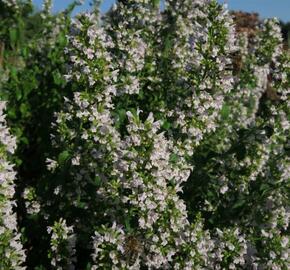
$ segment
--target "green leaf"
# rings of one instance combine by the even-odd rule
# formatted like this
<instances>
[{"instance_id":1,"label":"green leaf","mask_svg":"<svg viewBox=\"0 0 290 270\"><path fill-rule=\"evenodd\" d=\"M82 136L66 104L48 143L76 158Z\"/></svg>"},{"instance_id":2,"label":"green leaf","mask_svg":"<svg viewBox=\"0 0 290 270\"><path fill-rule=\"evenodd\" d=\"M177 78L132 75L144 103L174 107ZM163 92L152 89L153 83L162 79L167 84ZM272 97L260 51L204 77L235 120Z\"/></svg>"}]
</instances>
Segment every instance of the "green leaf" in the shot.
<instances>
[{"instance_id":1,"label":"green leaf","mask_svg":"<svg viewBox=\"0 0 290 270\"><path fill-rule=\"evenodd\" d=\"M18 88L15 90L16 101L17 99L17 101L21 100L22 96L22 90Z\"/></svg>"},{"instance_id":2,"label":"green leaf","mask_svg":"<svg viewBox=\"0 0 290 270\"><path fill-rule=\"evenodd\" d=\"M16 109L14 108L10 108L7 113L8 117L12 119L15 119L17 114L16 113Z\"/></svg>"},{"instance_id":3,"label":"green leaf","mask_svg":"<svg viewBox=\"0 0 290 270\"><path fill-rule=\"evenodd\" d=\"M171 127L171 123L165 120L163 123L162 128L166 130L169 130Z\"/></svg>"},{"instance_id":4,"label":"green leaf","mask_svg":"<svg viewBox=\"0 0 290 270\"><path fill-rule=\"evenodd\" d=\"M61 85L63 83L63 79L60 73L56 70L54 72L53 70L52 76L53 74L54 83L57 85Z\"/></svg>"},{"instance_id":5,"label":"green leaf","mask_svg":"<svg viewBox=\"0 0 290 270\"><path fill-rule=\"evenodd\" d=\"M228 118L230 114L230 107L229 106L225 104L222 109L221 111L221 115L223 119L228 119Z\"/></svg>"},{"instance_id":6,"label":"green leaf","mask_svg":"<svg viewBox=\"0 0 290 270\"><path fill-rule=\"evenodd\" d=\"M23 144L28 145L29 143L29 142L28 138L23 136L23 137L20 138L20 140Z\"/></svg>"},{"instance_id":7,"label":"green leaf","mask_svg":"<svg viewBox=\"0 0 290 270\"><path fill-rule=\"evenodd\" d=\"M94 179L94 181L91 181L93 185L97 186L98 188L100 186L101 182L101 180L99 176L97 174Z\"/></svg>"},{"instance_id":8,"label":"green leaf","mask_svg":"<svg viewBox=\"0 0 290 270\"><path fill-rule=\"evenodd\" d=\"M174 163L178 161L178 156L175 154L171 154L170 157L170 162Z\"/></svg>"},{"instance_id":9,"label":"green leaf","mask_svg":"<svg viewBox=\"0 0 290 270\"><path fill-rule=\"evenodd\" d=\"M66 151L61 152L58 157L58 162L61 166L62 165L69 159L70 155L70 154L69 152L65 150Z\"/></svg>"},{"instance_id":10,"label":"green leaf","mask_svg":"<svg viewBox=\"0 0 290 270\"><path fill-rule=\"evenodd\" d=\"M245 200L239 200L238 202L233 205L233 209L240 208L241 207L245 204Z\"/></svg>"},{"instance_id":11,"label":"green leaf","mask_svg":"<svg viewBox=\"0 0 290 270\"><path fill-rule=\"evenodd\" d=\"M122 109L121 109L117 111L117 116L116 127L119 128L121 127L124 122L127 118L126 117L126 110Z\"/></svg>"},{"instance_id":12,"label":"green leaf","mask_svg":"<svg viewBox=\"0 0 290 270\"><path fill-rule=\"evenodd\" d=\"M27 58L29 54L28 48L27 47L23 47L22 50L22 56L25 58Z\"/></svg>"},{"instance_id":13,"label":"green leaf","mask_svg":"<svg viewBox=\"0 0 290 270\"><path fill-rule=\"evenodd\" d=\"M67 44L67 40L65 34L63 33L61 33L58 38L58 42L61 47L65 46Z\"/></svg>"},{"instance_id":14,"label":"green leaf","mask_svg":"<svg viewBox=\"0 0 290 270\"><path fill-rule=\"evenodd\" d=\"M20 107L20 111L22 115L22 117L28 117L30 115L29 106L27 103L21 103Z\"/></svg>"},{"instance_id":15,"label":"green leaf","mask_svg":"<svg viewBox=\"0 0 290 270\"><path fill-rule=\"evenodd\" d=\"M16 44L18 37L18 35L17 30L12 28L12 29L9 30L9 35L11 43L14 45Z\"/></svg>"},{"instance_id":16,"label":"green leaf","mask_svg":"<svg viewBox=\"0 0 290 270\"><path fill-rule=\"evenodd\" d=\"M125 227L128 232L130 232L132 229L130 223L130 218L131 217L127 216L125 218Z\"/></svg>"},{"instance_id":17,"label":"green leaf","mask_svg":"<svg viewBox=\"0 0 290 270\"><path fill-rule=\"evenodd\" d=\"M160 0L152 0L154 8L155 7L159 7L160 5Z\"/></svg>"},{"instance_id":18,"label":"green leaf","mask_svg":"<svg viewBox=\"0 0 290 270\"><path fill-rule=\"evenodd\" d=\"M12 77L12 79L17 81L18 77L17 79L17 69L16 68L12 66L10 69L11 79Z\"/></svg>"}]
</instances>

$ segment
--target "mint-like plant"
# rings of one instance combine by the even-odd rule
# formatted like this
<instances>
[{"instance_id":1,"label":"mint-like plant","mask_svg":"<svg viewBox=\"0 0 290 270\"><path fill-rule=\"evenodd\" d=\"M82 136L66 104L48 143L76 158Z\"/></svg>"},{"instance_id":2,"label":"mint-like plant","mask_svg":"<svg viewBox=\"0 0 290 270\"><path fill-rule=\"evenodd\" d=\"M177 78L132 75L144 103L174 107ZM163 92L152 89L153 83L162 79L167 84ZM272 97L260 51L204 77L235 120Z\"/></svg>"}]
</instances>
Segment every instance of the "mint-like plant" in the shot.
<instances>
[{"instance_id":1,"label":"mint-like plant","mask_svg":"<svg viewBox=\"0 0 290 270\"><path fill-rule=\"evenodd\" d=\"M27 43L26 50L16 50L21 64L16 69L5 62L1 85L8 100L8 115L14 131L18 131L18 158L23 161L19 171L23 182L17 186L19 204L17 204L18 218L28 250L26 265L38 269L225 269L289 269L289 133L290 55L284 49L278 21L272 18L256 24L250 32L237 29L228 9L214 0L170 0L162 1L150 0L118 0L105 15L99 12L100 1L93 1L94 9L90 12L79 14L71 19L68 15L72 7L61 16L50 14L51 1L45 1L39 20L43 23L40 34ZM2 1L8 11L18 18L22 8L21 3L16 7L11 1ZM24 158L25 141L30 150L36 141L41 149L29 159ZM30 180L24 172L29 172L29 163L40 167ZM42 237L38 248L33 234L34 228ZM2 31L6 44L13 34ZM3 201L13 201L13 197L5 194ZM37 93L36 104L30 93ZM23 119L13 124L12 119ZM13 45L8 54L14 54Z\"/></svg>"}]
</instances>

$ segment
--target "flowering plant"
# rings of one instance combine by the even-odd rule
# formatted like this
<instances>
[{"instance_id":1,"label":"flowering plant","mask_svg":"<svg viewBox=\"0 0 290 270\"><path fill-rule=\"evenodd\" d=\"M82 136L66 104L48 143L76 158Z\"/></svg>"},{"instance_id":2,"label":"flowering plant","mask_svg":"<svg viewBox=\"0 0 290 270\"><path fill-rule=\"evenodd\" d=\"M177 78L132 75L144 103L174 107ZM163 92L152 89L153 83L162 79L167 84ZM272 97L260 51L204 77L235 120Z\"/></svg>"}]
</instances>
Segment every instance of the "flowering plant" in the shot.
<instances>
[{"instance_id":1,"label":"flowering plant","mask_svg":"<svg viewBox=\"0 0 290 270\"><path fill-rule=\"evenodd\" d=\"M58 269L283 269L289 266L289 163L289 117L290 61L289 54L284 50L278 22L274 19L256 25L251 34L242 31L236 32L233 20L226 7L213 0L167 0L162 10L157 0L120 0L102 17L97 7L92 12L76 16L69 25L70 30L63 49L66 68L60 70L70 91L64 98L63 106L55 108L51 132L51 147L46 160L47 169L36 186L25 189L23 195L28 214L41 222L42 234L41 254L46 253L50 265L37 266ZM59 29L67 29L67 23L62 22ZM52 45L56 39L52 34ZM43 17L50 16L45 11Z\"/></svg>"}]
</instances>

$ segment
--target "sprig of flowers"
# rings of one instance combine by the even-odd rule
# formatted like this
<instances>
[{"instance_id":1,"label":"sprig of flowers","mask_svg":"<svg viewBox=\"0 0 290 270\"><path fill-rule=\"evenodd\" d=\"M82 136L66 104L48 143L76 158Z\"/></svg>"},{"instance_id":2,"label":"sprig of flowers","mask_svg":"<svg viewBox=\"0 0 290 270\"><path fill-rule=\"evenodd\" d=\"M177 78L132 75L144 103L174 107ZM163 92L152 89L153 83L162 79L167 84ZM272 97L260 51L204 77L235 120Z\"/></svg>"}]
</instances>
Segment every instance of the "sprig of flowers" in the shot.
<instances>
[{"instance_id":1,"label":"sprig of flowers","mask_svg":"<svg viewBox=\"0 0 290 270\"><path fill-rule=\"evenodd\" d=\"M9 161L9 159L14 152L16 147L16 141L15 137L11 136L5 120L5 111L6 103L2 101L0 103L0 185L0 253L1 269L25 269L23 262L24 263L26 256L21 241L21 235L18 230L17 218L14 209L16 205L14 200L15 188L16 173L13 168L13 166Z\"/></svg>"}]
</instances>

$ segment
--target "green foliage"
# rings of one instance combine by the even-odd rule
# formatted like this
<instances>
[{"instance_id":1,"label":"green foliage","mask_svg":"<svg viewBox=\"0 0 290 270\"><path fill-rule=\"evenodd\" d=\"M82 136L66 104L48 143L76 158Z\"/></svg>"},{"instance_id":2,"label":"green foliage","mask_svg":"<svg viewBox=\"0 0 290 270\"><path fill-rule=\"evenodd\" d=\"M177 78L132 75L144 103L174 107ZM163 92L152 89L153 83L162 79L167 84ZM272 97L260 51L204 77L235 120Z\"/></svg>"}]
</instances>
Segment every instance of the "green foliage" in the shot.
<instances>
[{"instance_id":1,"label":"green foliage","mask_svg":"<svg viewBox=\"0 0 290 270\"><path fill-rule=\"evenodd\" d=\"M17 8L9 7L1 2L0 13L0 44L2 44L2 60L0 67L1 73L0 77L1 99L8 100L7 115L9 124L18 141L18 147L13 159L17 166L19 184L17 188L16 196L18 201L18 216L21 221L20 226L25 228L25 233L28 239L24 246L28 251L28 264L31 268L37 265L35 258L42 258L43 264L48 258L42 250L42 244L38 248L36 243L42 240L37 237L47 229L43 222L37 219L37 225L24 210L25 203L22 195L25 189L31 187L35 188L38 194L43 179L47 179L46 164L46 158L52 150L50 142L51 124L54 113L61 108L64 96L69 96L72 90L72 86L67 84L63 76L66 71L66 64L67 60L64 54L64 50L67 44L66 36L69 31L72 11L77 3L74 3L63 12L55 15L39 11L34 11L30 1L19 1Z\"/></svg>"}]
</instances>

